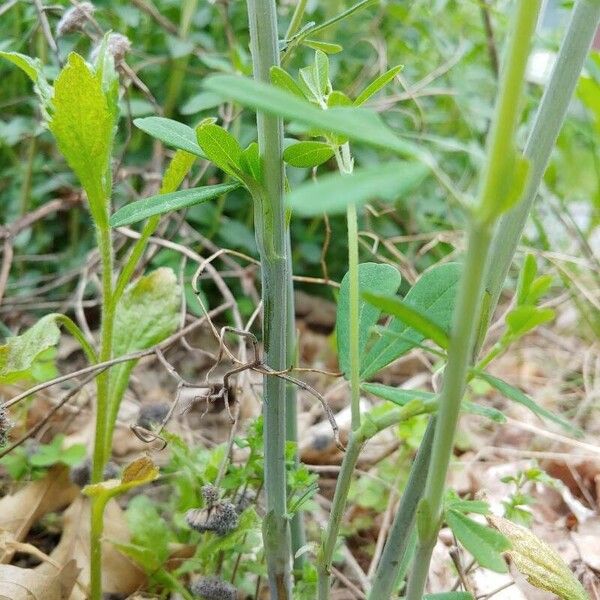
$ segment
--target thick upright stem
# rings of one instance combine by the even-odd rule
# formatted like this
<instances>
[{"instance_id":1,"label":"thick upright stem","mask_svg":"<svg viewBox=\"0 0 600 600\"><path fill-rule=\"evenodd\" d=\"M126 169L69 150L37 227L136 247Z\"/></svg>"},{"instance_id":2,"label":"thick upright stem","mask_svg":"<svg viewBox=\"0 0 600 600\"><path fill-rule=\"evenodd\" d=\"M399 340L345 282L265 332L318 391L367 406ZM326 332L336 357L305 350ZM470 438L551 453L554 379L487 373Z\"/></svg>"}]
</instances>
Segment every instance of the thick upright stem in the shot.
<instances>
[{"instance_id":1,"label":"thick upright stem","mask_svg":"<svg viewBox=\"0 0 600 600\"><path fill-rule=\"evenodd\" d=\"M278 371L286 368L287 351L286 346L288 290L287 280L290 275L288 271L285 210L283 200L284 181L283 162L283 127L281 119L270 115L257 113L258 141L264 176L264 192L256 207L255 212L257 239L261 260L263 289L264 323L263 335L266 365ZM282 378L265 376L263 405L265 460L265 482L267 513L262 527L272 600L287 600L291 598L290 537L287 516L285 454L286 425L285 414L285 382ZM268 82L270 68L279 63L276 5L274 0L248 0L248 8L254 76L257 80Z\"/></svg>"},{"instance_id":2,"label":"thick upright stem","mask_svg":"<svg viewBox=\"0 0 600 600\"><path fill-rule=\"evenodd\" d=\"M483 344L485 334L498 302L501 291L539 187L557 137L564 120L582 68L600 22L600 0L579 0L575 6L555 64L526 144L524 155L530 162L529 179L521 199L518 204L501 217L498 227L493 238L489 264L486 275L484 312L482 315L478 348Z\"/></svg>"},{"instance_id":3,"label":"thick upright stem","mask_svg":"<svg viewBox=\"0 0 600 600\"><path fill-rule=\"evenodd\" d=\"M406 564L406 558L411 542L414 538L415 518L417 507L423 493L430 461L436 417L431 418L410 471L409 477L401 501L399 508L395 516L379 563L373 579L373 586L368 596L368 600L379 600L391 598L399 580L401 566Z\"/></svg>"},{"instance_id":4,"label":"thick upright stem","mask_svg":"<svg viewBox=\"0 0 600 600\"><path fill-rule=\"evenodd\" d=\"M453 448L461 402L472 357L479 321L484 284L485 269L493 226L505 200L501 194L502 178L513 175L509 169L516 128L520 113L519 108L524 86L524 77L531 41L539 11L539 1L521 0L516 13L508 48L506 66L503 74L493 125L488 142L488 158L480 186L479 200L471 220L466 257L462 272L460 289L454 315L454 319L432 451L432 456L424 496L420 505L419 528L419 544L407 591L407 600L421 600L425 586L432 553L442 519L442 507L446 476Z\"/></svg>"}]
</instances>

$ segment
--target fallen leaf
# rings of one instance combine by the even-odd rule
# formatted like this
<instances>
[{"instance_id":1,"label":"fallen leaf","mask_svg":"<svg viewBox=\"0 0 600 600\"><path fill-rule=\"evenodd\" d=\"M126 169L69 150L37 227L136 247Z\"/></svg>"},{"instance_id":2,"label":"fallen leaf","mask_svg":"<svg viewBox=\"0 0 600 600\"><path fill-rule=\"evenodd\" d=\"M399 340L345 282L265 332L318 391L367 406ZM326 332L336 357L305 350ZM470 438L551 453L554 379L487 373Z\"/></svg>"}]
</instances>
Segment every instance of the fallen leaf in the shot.
<instances>
[{"instance_id":1,"label":"fallen leaf","mask_svg":"<svg viewBox=\"0 0 600 600\"><path fill-rule=\"evenodd\" d=\"M35 569L27 569L9 565L0 565L0 600L68 600L71 591L61 581L62 577L60 572L53 575L43 576L37 573ZM70 586L73 587L74 579Z\"/></svg>"}]
</instances>

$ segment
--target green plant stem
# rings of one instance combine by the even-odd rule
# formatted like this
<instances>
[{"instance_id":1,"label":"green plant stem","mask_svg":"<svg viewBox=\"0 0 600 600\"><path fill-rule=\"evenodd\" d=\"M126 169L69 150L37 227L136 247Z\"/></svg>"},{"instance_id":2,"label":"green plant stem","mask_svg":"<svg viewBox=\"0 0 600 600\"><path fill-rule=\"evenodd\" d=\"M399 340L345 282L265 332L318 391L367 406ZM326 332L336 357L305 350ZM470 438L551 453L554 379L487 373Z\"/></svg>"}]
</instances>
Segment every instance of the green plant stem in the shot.
<instances>
[{"instance_id":1,"label":"green plant stem","mask_svg":"<svg viewBox=\"0 0 600 600\"><path fill-rule=\"evenodd\" d=\"M287 283L288 287L287 294L287 366L297 365L297 342L295 317L294 284L291 274L293 274L290 232L289 226L287 232L287 260L289 277ZM286 382L286 390L285 394L286 404L286 440L295 444L294 460L295 466L299 466L299 458L297 448L298 441L297 420L297 386L290 382ZM297 511L293 516L290 523L291 539L291 547L295 570L301 572L306 561L306 554L304 553L296 557L296 553L306 545L306 537L303 514Z\"/></svg>"},{"instance_id":2,"label":"green plant stem","mask_svg":"<svg viewBox=\"0 0 600 600\"><path fill-rule=\"evenodd\" d=\"M411 544L414 539L416 510L424 489L430 460L436 421L436 417L432 415L416 456L411 467L408 481L402 496L401 502L389 532L383 552L373 578L373 585L368 596L368 600L378 600L391 598L403 573L399 572L401 567L406 568L407 560Z\"/></svg>"},{"instance_id":3,"label":"green plant stem","mask_svg":"<svg viewBox=\"0 0 600 600\"><path fill-rule=\"evenodd\" d=\"M327 526L317 558L318 590L318 600L325 600L329 599L330 583L330 574L334 552L339 532L341 522L345 509L353 474L361 451L365 443L376 434L385 429L424 412L427 408L418 400L400 408L394 409L375 419L367 415L360 427L355 430L351 431L339 474L337 480L330 515Z\"/></svg>"},{"instance_id":4,"label":"green plant stem","mask_svg":"<svg viewBox=\"0 0 600 600\"><path fill-rule=\"evenodd\" d=\"M486 279L485 290L486 298L485 309L482 315L477 349L483 344L489 323L495 311L503 286L527 220L533 206L541 180L546 169L551 153L564 120L582 68L600 22L600 2L596 0L579 0L575 6L555 64L543 96L523 153L530 161L529 179L521 199L514 207L501 217L493 239Z\"/></svg>"},{"instance_id":5,"label":"green plant stem","mask_svg":"<svg viewBox=\"0 0 600 600\"><path fill-rule=\"evenodd\" d=\"M360 404L360 354L359 331L359 304L360 300L359 277L358 236L356 205L349 204L347 210L347 222L349 257L349 328L350 362L351 411L351 426L353 430L359 429L361 423Z\"/></svg>"},{"instance_id":6,"label":"green plant stem","mask_svg":"<svg viewBox=\"0 0 600 600\"><path fill-rule=\"evenodd\" d=\"M287 311L289 288L287 282L291 275L288 268L286 219L283 199L284 185L283 150L283 124L280 118L258 112L257 117L258 145L263 167L263 198L255 198L255 223L258 246L261 258L264 317L263 339L266 365L278 371L286 369L287 355L286 340L288 328ZM266 511L263 527L263 538L272 600L291 600L290 536L287 509L286 468L285 459L286 421L285 381L281 378L265 376L263 401ZM279 58L276 5L274 0L247 0L254 78L269 83L271 67L279 64Z\"/></svg>"},{"instance_id":7,"label":"green plant stem","mask_svg":"<svg viewBox=\"0 0 600 600\"><path fill-rule=\"evenodd\" d=\"M301 25L306 7L307 3L307 0L298 0L295 7L291 20L286 33L285 40L290 39L299 29Z\"/></svg>"},{"instance_id":8,"label":"green plant stem","mask_svg":"<svg viewBox=\"0 0 600 600\"><path fill-rule=\"evenodd\" d=\"M524 77L531 41L539 11L539 1L520 0L509 40L506 66L504 70L492 128L488 145L488 160L483 173L478 204L471 219L466 256L462 272L460 288L456 306L448 357L440 399L440 404L432 451L431 465L428 474L424 496L420 504L418 521L419 543L407 590L407 600L421 600L426 582L432 553L442 521L442 506L446 478L453 447L460 406L472 357L479 321L483 294L485 269L494 222L502 208L503 198L492 184L511 174L507 166L520 113L520 102L524 87Z\"/></svg>"}]
</instances>

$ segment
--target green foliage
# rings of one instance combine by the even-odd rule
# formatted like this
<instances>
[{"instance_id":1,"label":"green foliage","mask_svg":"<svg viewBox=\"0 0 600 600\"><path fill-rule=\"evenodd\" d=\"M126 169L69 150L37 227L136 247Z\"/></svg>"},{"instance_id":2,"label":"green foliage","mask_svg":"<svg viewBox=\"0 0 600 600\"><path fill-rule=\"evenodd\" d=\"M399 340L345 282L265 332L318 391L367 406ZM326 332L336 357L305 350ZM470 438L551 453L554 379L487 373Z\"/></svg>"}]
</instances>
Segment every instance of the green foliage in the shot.
<instances>
[{"instance_id":1,"label":"green foliage","mask_svg":"<svg viewBox=\"0 0 600 600\"><path fill-rule=\"evenodd\" d=\"M350 345L349 322L349 274L345 274L341 284L338 302L336 324L336 333L338 356L340 367L346 378L350 378ZM385 293L395 293L401 284L401 277L399 271L389 265L372 263L363 263L358 266L359 288L362 291L374 290ZM376 323L380 315L380 309L362 301L359 306L359 343L361 354L367 348L372 326Z\"/></svg>"},{"instance_id":2,"label":"green foliage","mask_svg":"<svg viewBox=\"0 0 600 600\"><path fill-rule=\"evenodd\" d=\"M508 571L501 553L509 549L511 545L506 538L496 530L472 520L464 514L454 508L449 508L446 512L445 517L446 521L459 542L470 552L480 565L491 570L502 573Z\"/></svg>"},{"instance_id":3,"label":"green foliage","mask_svg":"<svg viewBox=\"0 0 600 600\"><path fill-rule=\"evenodd\" d=\"M9 338L5 344L0 347L0 382L7 383L30 377L36 361L44 352L58 344L60 337L60 330L57 324L57 318L62 315L56 314L49 314L43 317L21 335Z\"/></svg>"},{"instance_id":4,"label":"green foliage","mask_svg":"<svg viewBox=\"0 0 600 600\"><path fill-rule=\"evenodd\" d=\"M18 481L24 479L36 479L41 478L46 474L47 469L55 465L75 466L86 457L86 447L82 444L75 444L65 447L65 438L64 434L57 434L49 444L27 444L18 447L10 453L0 459L0 464L5 468L12 479Z\"/></svg>"},{"instance_id":5,"label":"green foliage","mask_svg":"<svg viewBox=\"0 0 600 600\"><path fill-rule=\"evenodd\" d=\"M405 303L417 309L444 330L449 330L452 318L457 286L460 275L460 265L453 263L437 266L424 273L406 295L404 299ZM366 381L383 368L420 343L424 338L423 334L397 319L392 319L386 330L399 336L396 340L383 335L366 354L361 362L361 378Z\"/></svg>"},{"instance_id":6,"label":"green foliage","mask_svg":"<svg viewBox=\"0 0 600 600\"><path fill-rule=\"evenodd\" d=\"M301 141L287 147L284 151L283 157L286 163L293 167L306 168L319 166L327 161L334 156L334 148L328 143L316 141Z\"/></svg>"},{"instance_id":7,"label":"green foliage","mask_svg":"<svg viewBox=\"0 0 600 600\"><path fill-rule=\"evenodd\" d=\"M139 129L161 141L170 147L183 150L200 158L206 158L197 141L196 135L193 129L177 121L161 117L146 117L134 119L134 125Z\"/></svg>"},{"instance_id":8,"label":"green foliage","mask_svg":"<svg viewBox=\"0 0 600 600\"><path fill-rule=\"evenodd\" d=\"M367 86L357 97L354 102L354 106L360 106L369 100L373 96L376 94L395 78L399 74L403 67L404 66L399 65L390 69L378 77Z\"/></svg>"},{"instance_id":9,"label":"green foliage","mask_svg":"<svg viewBox=\"0 0 600 600\"><path fill-rule=\"evenodd\" d=\"M197 205L219 197L238 188L240 184L234 183L232 184L221 184L183 190L167 194L161 194L140 200L126 205L114 213L110 219L110 224L113 228L132 224L156 215L160 215Z\"/></svg>"}]
</instances>

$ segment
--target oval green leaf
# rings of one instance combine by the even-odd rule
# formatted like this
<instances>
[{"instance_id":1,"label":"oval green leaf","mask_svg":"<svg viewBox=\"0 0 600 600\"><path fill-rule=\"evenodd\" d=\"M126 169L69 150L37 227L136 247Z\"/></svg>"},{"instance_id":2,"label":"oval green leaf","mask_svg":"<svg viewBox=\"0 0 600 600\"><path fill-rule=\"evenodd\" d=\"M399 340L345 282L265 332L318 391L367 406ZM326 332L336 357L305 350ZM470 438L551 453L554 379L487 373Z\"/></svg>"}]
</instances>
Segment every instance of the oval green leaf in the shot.
<instances>
[{"instance_id":1,"label":"oval green leaf","mask_svg":"<svg viewBox=\"0 0 600 600\"><path fill-rule=\"evenodd\" d=\"M302 141L286 148L283 155L285 162L294 167L305 168L315 167L322 164L331 158L334 154L333 148L327 143L315 141Z\"/></svg>"},{"instance_id":2,"label":"oval green leaf","mask_svg":"<svg viewBox=\"0 0 600 600\"><path fill-rule=\"evenodd\" d=\"M190 127L182 123L171 119L160 117L146 117L134 119L134 125L141 130L164 143L170 147L186 151L199 157L205 159L206 157L198 144L194 130Z\"/></svg>"}]
</instances>

